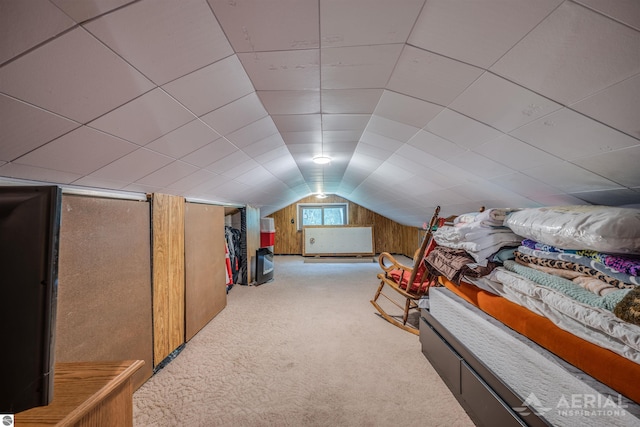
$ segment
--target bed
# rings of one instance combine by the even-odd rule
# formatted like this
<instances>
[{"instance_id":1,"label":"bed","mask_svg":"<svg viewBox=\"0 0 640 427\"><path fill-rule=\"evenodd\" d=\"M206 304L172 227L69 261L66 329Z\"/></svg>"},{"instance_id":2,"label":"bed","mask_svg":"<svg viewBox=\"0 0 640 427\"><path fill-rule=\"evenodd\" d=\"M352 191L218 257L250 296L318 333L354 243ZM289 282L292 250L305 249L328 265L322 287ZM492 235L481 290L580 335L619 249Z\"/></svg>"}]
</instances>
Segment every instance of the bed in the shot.
<instances>
[{"instance_id":1,"label":"bed","mask_svg":"<svg viewBox=\"0 0 640 427\"><path fill-rule=\"evenodd\" d=\"M640 328L633 316L637 307L632 304L639 288L633 281L638 275L631 269L610 269L603 263L582 259L589 267L574 262L588 251L604 254L616 253L608 260L614 263L620 257L634 261L637 244L636 230L640 230L640 211L578 207L562 208L514 210L490 227L506 227L520 238L520 244L508 248L515 256L496 263L490 274L479 276L476 269L467 267L457 275L441 265L440 287L430 289L428 308L421 311L420 332L422 351L478 425L498 425L621 426L640 425ZM588 289L553 273L553 267L545 266L541 269L529 262L540 257L533 255L535 250L567 258L574 271L568 277L594 274L610 281ZM445 239L437 243L445 250L451 250L448 245L459 248L460 239L451 237L457 230L444 230ZM494 265L495 257L480 259L470 255L469 266ZM531 246L539 245L523 257L525 240ZM615 233L623 233L626 240L618 242ZM544 234L537 233L545 226ZM603 271L617 276L603 275Z\"/></svg>"}]
</instances>

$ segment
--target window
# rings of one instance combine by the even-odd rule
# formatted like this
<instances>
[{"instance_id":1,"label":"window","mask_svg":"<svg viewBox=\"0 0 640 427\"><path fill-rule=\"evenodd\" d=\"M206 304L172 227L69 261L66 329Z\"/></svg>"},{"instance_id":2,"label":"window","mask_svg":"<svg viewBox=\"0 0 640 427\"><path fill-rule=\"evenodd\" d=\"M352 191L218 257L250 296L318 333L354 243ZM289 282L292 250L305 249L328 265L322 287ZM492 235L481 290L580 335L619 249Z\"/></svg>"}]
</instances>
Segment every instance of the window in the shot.
<instances>
[{"instance_id":1,"label":"window","mask_svg":"<svg viewBox=\"0 0 640 427\"><path fill-rule=\"evenodd\" d=\"M304 226L317 225L348 225L348 208L346 203L327 203L325 204L298 204L298 229L300 229Z\"/></svg>"}]
</instances>

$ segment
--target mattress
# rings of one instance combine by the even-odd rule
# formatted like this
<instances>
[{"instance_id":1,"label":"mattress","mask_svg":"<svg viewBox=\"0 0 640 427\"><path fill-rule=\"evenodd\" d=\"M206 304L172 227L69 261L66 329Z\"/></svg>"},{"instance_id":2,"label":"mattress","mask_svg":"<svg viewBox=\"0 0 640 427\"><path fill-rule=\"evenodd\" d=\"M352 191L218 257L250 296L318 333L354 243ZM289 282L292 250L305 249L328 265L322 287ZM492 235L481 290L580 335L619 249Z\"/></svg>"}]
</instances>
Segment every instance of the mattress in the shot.
<instances>
[{"instance_id":1,"label":"mattress","mask_svg":"<svg viewBox=\"0 0 640 427\"><path fill-rule=\"evenodd\" d=\"M566 426L640 426L640 407L632 401L546 350L531 340L511 329L446 288L431 288L429 302L431 315L450 332L497 376L522 399L522 406L511 408L517 412L533 411L553 425Z\"/></svg>"}]
</instances>

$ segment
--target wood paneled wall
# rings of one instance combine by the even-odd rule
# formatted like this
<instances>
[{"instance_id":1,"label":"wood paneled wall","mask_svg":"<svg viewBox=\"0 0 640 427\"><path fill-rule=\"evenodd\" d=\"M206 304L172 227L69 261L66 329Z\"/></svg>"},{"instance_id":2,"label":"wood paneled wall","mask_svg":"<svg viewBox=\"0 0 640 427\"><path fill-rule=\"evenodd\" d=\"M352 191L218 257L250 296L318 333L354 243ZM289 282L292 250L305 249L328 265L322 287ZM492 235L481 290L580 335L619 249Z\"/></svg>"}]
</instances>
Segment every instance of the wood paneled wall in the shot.
<instances>
[{"instance_id":1,"label":"wood paneled wall","mask_svg":"<svg viewBox=\"0 0 640 427\"><path fill-rule=\"evenodd\" d=\"M61 216L55 356L56 362L90 362L110 360L144 360L146 364L132 377L135 389L151 377L153 370L153 333L152 322L150 230L150 207L148 202L70 195L63 195Z\"/></svg>"},{"instance_id":2,"label":"wood paneled wall","mask_svg":"<svg viewBox=\"0 0 640 427\"><path fill-rule=\"evenodd\" d=\"M224 207L193 203L186 203L185 210L185 341L189 340L227 305L226 293L225 256Z\"/></svg>"},{"instance_id":3,"label":"wood paneled wall","mask_svg":"<svg viewBox=\"0 0 640 427\"><path fill-rule=\"evenodd\" d=\"M297 230L297 203L347 203L349 212L349 224L359 226L373 225L374 234L374 249L376 253L385 252L397 254L403 254L411 257L420 244L423 233L420 229L399 224L389 219L336 195L331 195L321 200L312 195L269 215L273 218L276 231L275 236L274 252L277 254L302 255L302 232Z\"/></svg>"},{"instance_id":4,"label":"wood paneled wall","mask_svg":"<svg viewBox=\"0 0 640 427\"><path fill-rule=\"evenodd\" d=\"M181 345L185 342L185 293L184 244L184 223L185 201L183 197L154 193L152 197L152 231L153 263L152 267L153 287L154 360L155 367Z\"/></svg>"}]
</instances>

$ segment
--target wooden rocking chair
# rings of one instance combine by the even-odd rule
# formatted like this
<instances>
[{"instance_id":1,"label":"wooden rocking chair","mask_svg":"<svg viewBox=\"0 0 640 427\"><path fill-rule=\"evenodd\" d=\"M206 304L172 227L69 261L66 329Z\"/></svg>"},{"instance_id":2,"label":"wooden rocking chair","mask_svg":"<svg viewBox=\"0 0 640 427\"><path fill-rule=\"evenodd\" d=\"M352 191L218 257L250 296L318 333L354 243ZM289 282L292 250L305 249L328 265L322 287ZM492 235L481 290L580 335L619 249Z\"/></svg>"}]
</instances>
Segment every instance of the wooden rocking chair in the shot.
<instances>
[{"instance_id":1,"label":"wooden rocking chair","mask_svg":"<svg viewBox=\"0 0 640 427\"><path fill-rule=\"evenodd\" d=\"M407 323L410 311L419 309L418 300L428 294L429 287L435 284L435 277L429 274L423 261L428 252L432 239L432 234L438 219L440 207L437 206L420 247L416 251L413 258L413 266L406 266L399 262L390 254L386 252L381 253L379 257L379 263L383 271L377 275L380 284L371 303L387 321L409 332L419 335L419 328ZM402 322L390 315L378 303L379 296L383 296L403 311ZM396 292L390 295L383 292L385 286ZM404 303L398 302L403 299Z\"/></svg>"}]
</instances>

